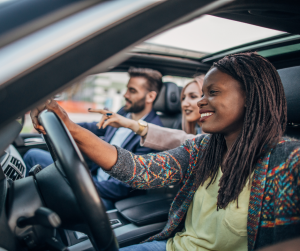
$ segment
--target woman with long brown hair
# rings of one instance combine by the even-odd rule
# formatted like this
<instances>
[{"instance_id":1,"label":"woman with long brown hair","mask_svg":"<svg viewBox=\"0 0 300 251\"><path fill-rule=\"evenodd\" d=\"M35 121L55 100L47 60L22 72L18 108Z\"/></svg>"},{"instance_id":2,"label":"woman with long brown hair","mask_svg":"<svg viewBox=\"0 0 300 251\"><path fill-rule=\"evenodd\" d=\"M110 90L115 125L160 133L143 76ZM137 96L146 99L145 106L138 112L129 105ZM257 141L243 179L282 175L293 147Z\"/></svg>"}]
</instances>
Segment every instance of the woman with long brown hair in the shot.
<instances>
[{"instance_id":1,"label":"woman with long brown hair","mask_svg":"<svg viewBox=\"0 0 300 251\"><path fill-rule=\"evenodd\" d=\"M170 208L168 222L162 232L148 239L142 244L126 247L120 250L224 250L253 250L295 237L300 236L300 142L290 138L283 137L287 121L287 108L283 87L279 76L274 66L266 59L255 53L243 53L227 56L215 63L206 75L204 80L202 97L198 103L200 110L202 127L206 134L186 142L178 148L160 153L138 156L118 147L111 146L69 120L68 115L51 99L46 105L32 111L31 115L36 128L45 134L44 129L38 124L37 117L39 111L46 108L56 113L67 126L81 150L113 176L136 188L145 189L167 186L180 183L181 187Z\"/></svg>"}]
</instances>

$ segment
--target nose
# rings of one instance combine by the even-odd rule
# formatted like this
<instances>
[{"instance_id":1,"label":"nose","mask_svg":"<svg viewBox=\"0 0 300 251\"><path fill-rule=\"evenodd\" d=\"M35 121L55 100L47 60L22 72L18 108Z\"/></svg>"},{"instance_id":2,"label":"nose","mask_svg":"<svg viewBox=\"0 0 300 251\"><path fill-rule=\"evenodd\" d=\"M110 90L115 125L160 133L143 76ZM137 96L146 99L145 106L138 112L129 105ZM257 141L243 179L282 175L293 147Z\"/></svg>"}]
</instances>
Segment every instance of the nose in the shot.
<instances>
[{"instance_id":1,"label":"nose","mask_svg":"<svg viewBox=\"0 0 300 251\"><path fill-rule=\"evenodd\" d=\"M202 96L200 100L197 102L197 106L200 108L201 108L206 105L207 105L207 98L206 100L205 96Z\"/></svg>"},{"instance_id":2,"label":"nose","mask_svg":"<svg viewBox=\"0 0 300 251\"><path fill-rule=\"evenodd\" d=\"M182 107L186 107L190 106L190 103L189 103L187 98L186 97L183 101L182 99L181 105Z\"/></svg>"},{"instance_id":3,"label":"nose","mask_svg":"<svg viewBox=\"0 0 300 251\"><path fill-rule=\"evenodd\" d=\"M124 95L123 96L123 97L128 99L128 91L126 91Z\"/></svg>"}]
</instances>

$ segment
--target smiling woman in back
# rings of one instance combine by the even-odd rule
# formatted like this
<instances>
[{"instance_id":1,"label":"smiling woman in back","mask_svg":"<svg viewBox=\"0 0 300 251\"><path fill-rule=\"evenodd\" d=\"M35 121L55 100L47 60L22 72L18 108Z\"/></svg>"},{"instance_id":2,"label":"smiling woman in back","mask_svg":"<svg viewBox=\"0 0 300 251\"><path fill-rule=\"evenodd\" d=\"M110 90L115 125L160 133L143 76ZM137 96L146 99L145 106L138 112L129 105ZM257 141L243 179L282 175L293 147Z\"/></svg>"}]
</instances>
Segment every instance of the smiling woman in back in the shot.
<instances>
[{"instance_id":1,"label":"smiling woman in back","mask_svg":"<svg viewBox=\"0 0 300 251\"><path fill-rule=\"evenodd\" d=\"M202 127L206 134L186 142L178 148L161 153L138 156L118 147L112 146L98 138L88 131L73 123L65 112L55 101L51 101L30 113L36 128L45 134L44 129L38 123L37 117L40 111L46 108L56 113L64 122L81 150L111 175L136 188L145 189L167 186L180 183L181 187L170 208L168 222L162 232L148 239L145 243L124 248L120 250L223 250L252 250L300 235L300 141L282 137L287 124L287 110L283 87L277 71L269 61L255 53L243 53L227 56L215 63L205 77L203 87L203 95L198 104L201 115Z\"/></svg>"}]
</instances>

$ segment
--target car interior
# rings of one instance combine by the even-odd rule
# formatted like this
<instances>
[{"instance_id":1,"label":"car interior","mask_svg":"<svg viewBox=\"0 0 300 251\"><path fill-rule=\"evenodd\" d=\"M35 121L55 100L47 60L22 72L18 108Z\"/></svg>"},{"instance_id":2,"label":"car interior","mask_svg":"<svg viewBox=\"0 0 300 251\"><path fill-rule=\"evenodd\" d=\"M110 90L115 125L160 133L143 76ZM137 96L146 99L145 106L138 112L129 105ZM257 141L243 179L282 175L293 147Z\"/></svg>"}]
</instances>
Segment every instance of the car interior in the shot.
<instances>
[{"instance_id":1,"label":"car interior","mask_svg":"<svg viewBox=\"0 0 300 251\"><path fill-rule=\"evenodd\" d=\"M278 71L284 87L288 109L288 123L285 135L300 140L299 89L300 69L300 2L288 0L263 1L255 2L248 0L227 1L193 0L155 1L47 1L42 2L29 0L21 2L4 2L0 11L0 100L1 107L0 112L0 250L68 250L77 251L100 250L112 250L138 243L161 231L166 224L170 206L180 186L169 187L134 193L128 198L115 202L115 209L106 211L93 183L83 156L66 128L56 115L50 112L43 112L38 119L47 131L47 136L35 134L20 134L24 121L24 113L81 79L91 74L113 71L127 71L131 66L152 68L160 71L164 76L169 75L192 78L196 73L206 74L213 62L227 55L240 52L255 51L272 62ZM153 36L176 26L188 22L205 14L286 32L283 34L248 43L206 55L200 58L172 55L135 49L136 45ZM160 117L164 127L181 129L180 87L172 82L165 82L154 108ZM26 169L22 156L31 148L40 148L50 152L55 162L41 171L32 171L29 177L25 177ZM79 32L64 37L62 33L73 30L74 24L83 34ZM45 46L46 41L52 41L51 45Z\"/></svg>"}]
</instances>

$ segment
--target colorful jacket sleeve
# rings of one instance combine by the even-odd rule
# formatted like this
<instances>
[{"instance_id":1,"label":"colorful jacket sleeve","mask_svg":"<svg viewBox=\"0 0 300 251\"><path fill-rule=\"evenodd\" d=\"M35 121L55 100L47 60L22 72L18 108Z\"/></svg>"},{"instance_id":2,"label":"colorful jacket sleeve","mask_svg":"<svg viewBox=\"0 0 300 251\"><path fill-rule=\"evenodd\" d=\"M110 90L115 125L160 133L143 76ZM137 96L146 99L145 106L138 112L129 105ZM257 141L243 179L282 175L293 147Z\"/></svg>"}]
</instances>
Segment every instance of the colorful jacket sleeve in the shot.
<instances>
[{"instance_id":1,"label":"colorful jacket sleeve","mask_svg":"<svg viewBox=\"0 0 300 251\"><path fill-rule=\"evenodd\" d=\"M291 141L284 144L279 144L276 150L270 160L270 167L266 175L266 184L264 190L264 197L261 210L260 225L256 241L256 248L259 248L300 236L300 149L299 142L295 141Z\"/></svg>"},{"instance_id":2,"label":"colorful jacket sleeve","mask_svg":"<svg viewBox=\"0 0 300 251\"><path fill-rule=\"evenodd\" d=\"M274 243L287 240L291 238L295 238L300 236L300 147L297 147L291 152L286 161L282 166L278 166L277 169L272 170L273 173L278 171L277 175L274 175L274 186L276 195L275 202L275 230ZM267 174L272 175L270 172Z\"/></svg>"},{"instance_id":3,"label":"colorful jacket sleeve","mask_svg":"<svg viewBox=\"0 0 300 251\"><path fill-rule=\"evenodd\" d=\"M177 184L181 182L191 162L195 159L190 157L199 149L199 143L201 146L201 139L193 139L191 140L187 140L184 144L177 148L167 151L155 154L139 155L141 156L135 155L121 148L117 147L118 154L118 158L117 162L109 173L112 176L126 183L132 187L140 189L144 189L157 188ZM198 138L204 138L202 136Z\"/></svg>"}]
</instances>

